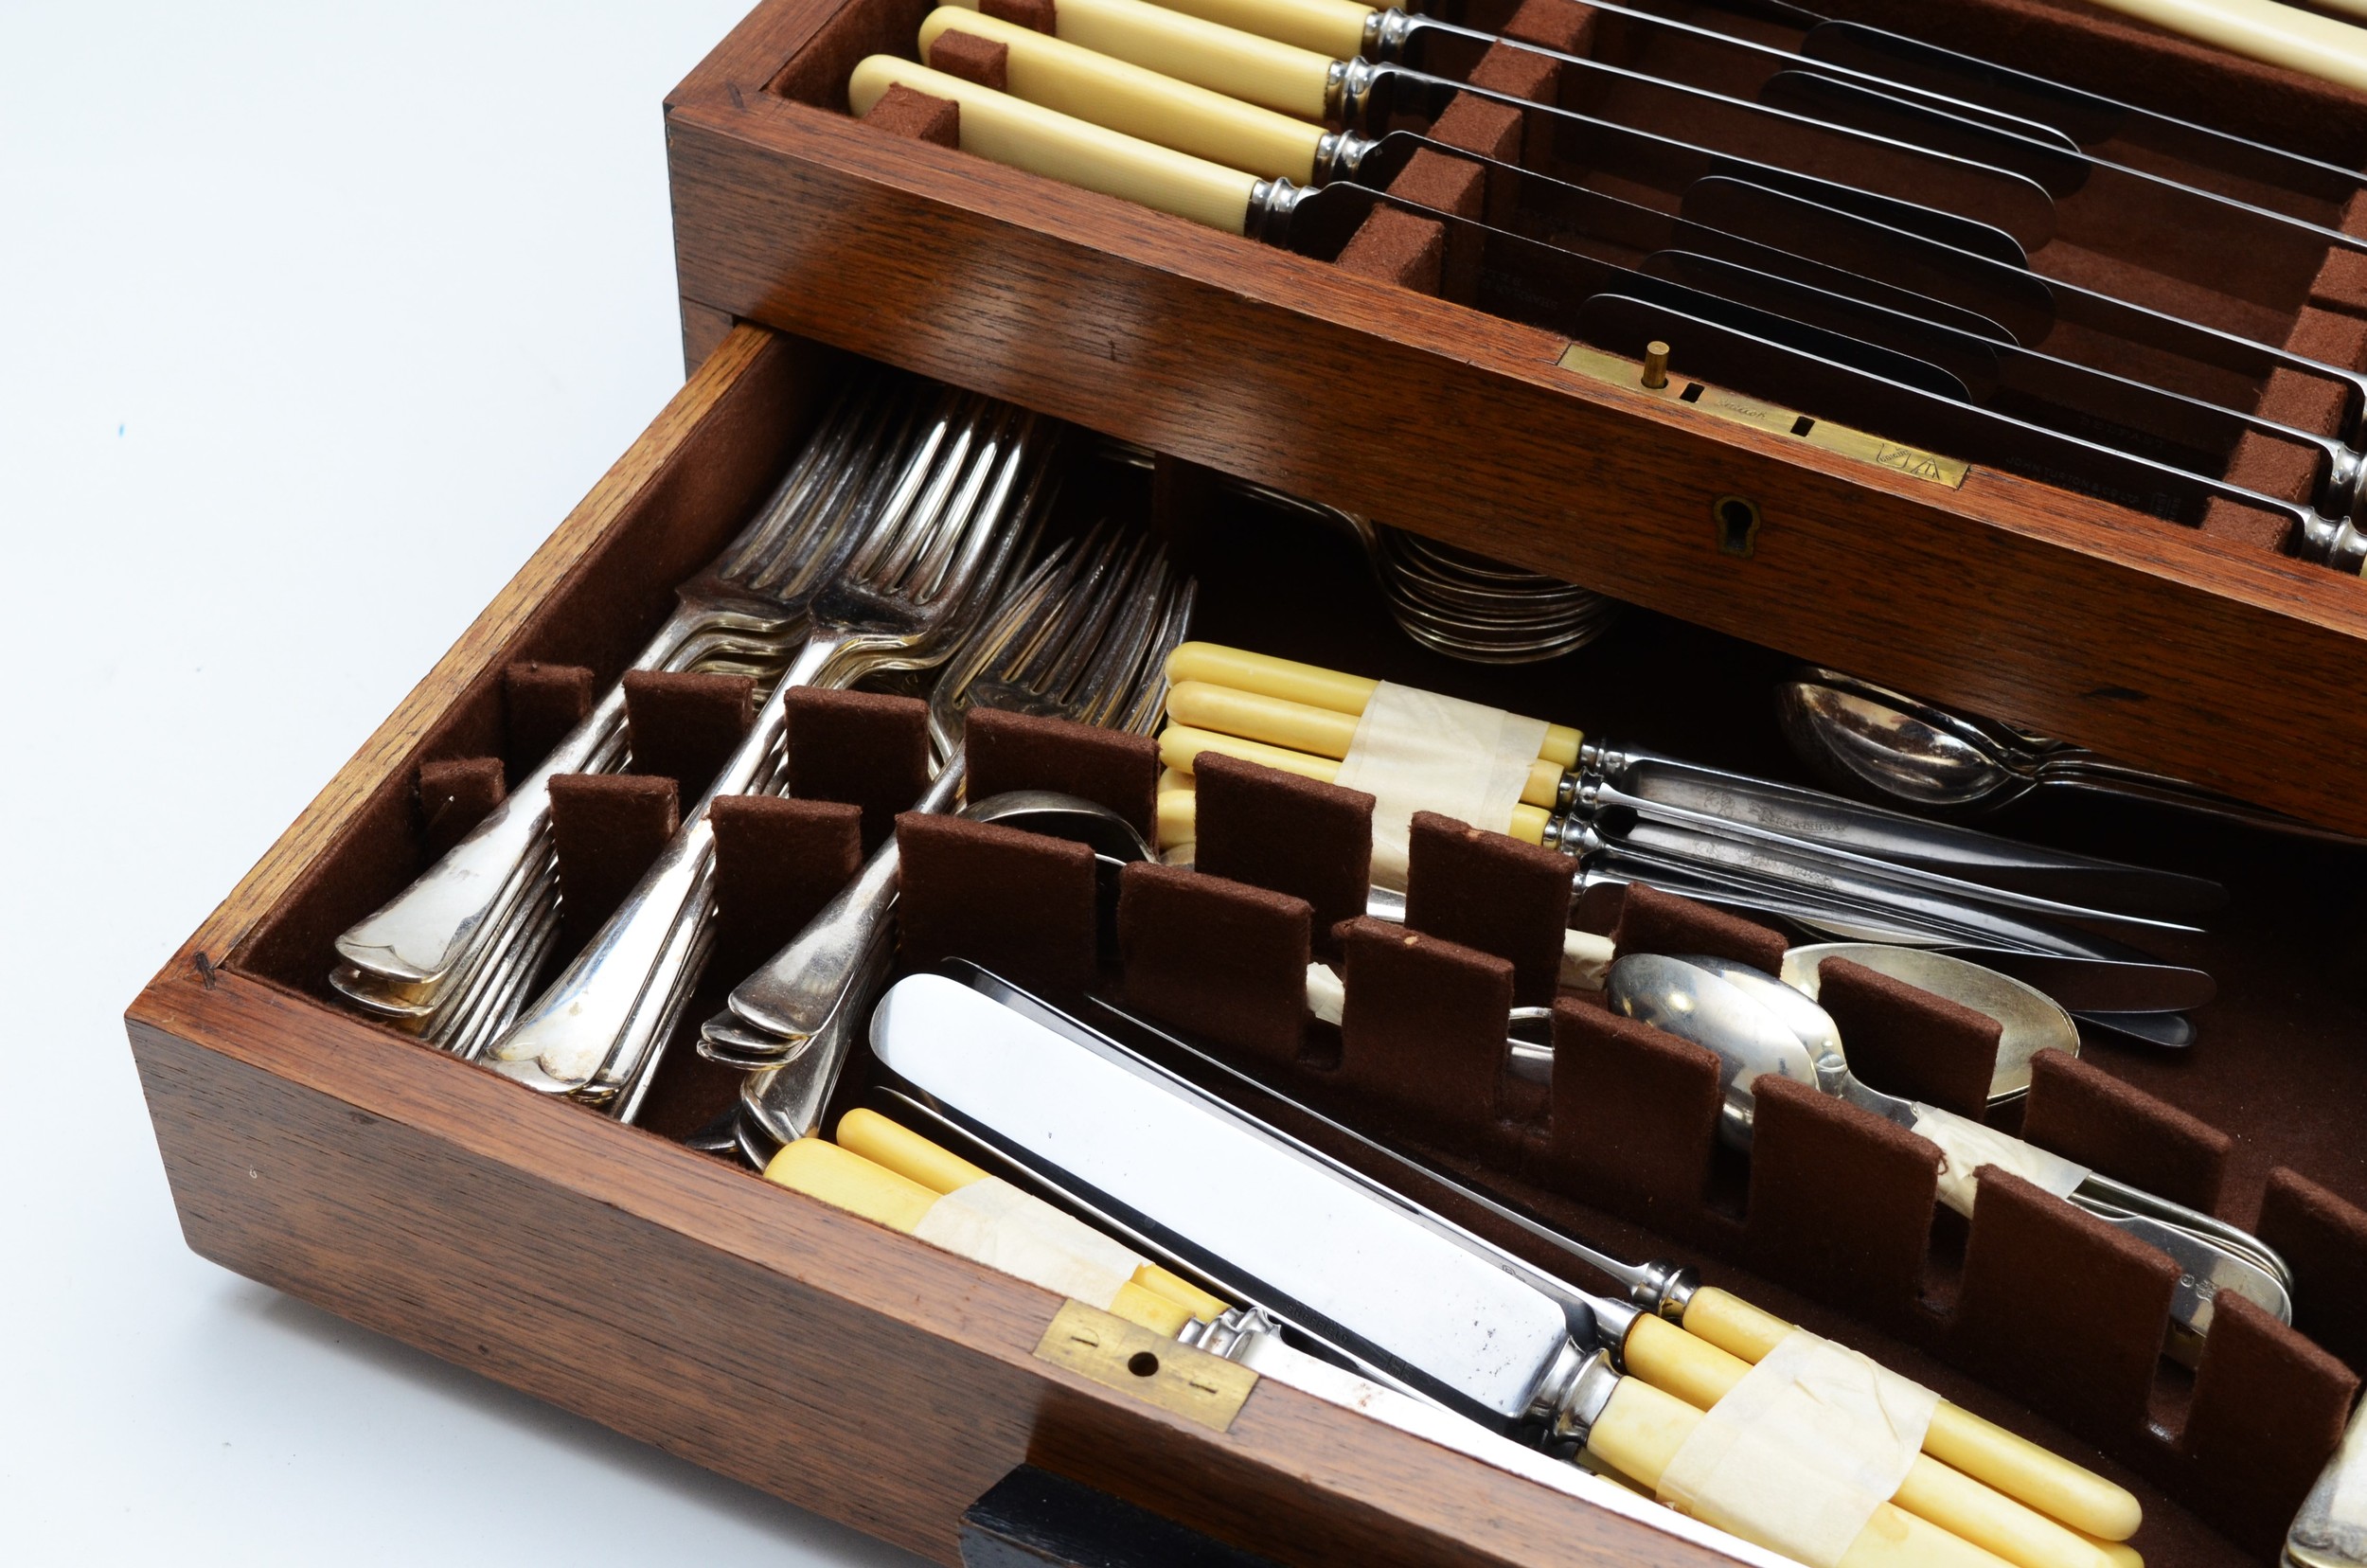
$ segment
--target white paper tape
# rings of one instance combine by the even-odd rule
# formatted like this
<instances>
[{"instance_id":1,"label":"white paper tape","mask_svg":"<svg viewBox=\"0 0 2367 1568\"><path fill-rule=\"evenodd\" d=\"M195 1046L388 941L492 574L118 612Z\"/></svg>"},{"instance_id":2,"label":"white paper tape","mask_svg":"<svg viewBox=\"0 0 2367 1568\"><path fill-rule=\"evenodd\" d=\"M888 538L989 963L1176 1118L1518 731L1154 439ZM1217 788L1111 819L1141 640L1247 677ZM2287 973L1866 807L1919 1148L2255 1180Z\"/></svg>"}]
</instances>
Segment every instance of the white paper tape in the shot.
<instances>
[{"instance_id":1,"label":"white paper tape","mask_svg":"<svg viewBox=\"0 0 2367 1568\"><path fill-rule=\"evenodd\" d=\"M1960 1115L1917 1102L1911 1131L1940 1147L1944 1161L1939 1179L1939 1199L1950 1208L1968 1218L1973 1212L1978 1168L1991 1165L2029 1181L2058 1197L2067 1197L2091 1174L2086 1167Z\"/></svg>"},{"instance_id":2,"label":"white paper tape","mask_svg":"<svg viewBox=\"0 0 2367 1568\"><path fill-rule=\"evenodd\" d=\"M1375 795L1372 879L1376 884L1402 891L1411 818L1418 810L1434 811L1488 830L1505 832L1548 733L1547 724L1496 708L1383 682L1376 688L1361 714L1334 782Z\"/></svg>"},{"instance_id":3,"label":"white paper tape","mask_svg":"<svg viewBox=\"0 0 2367 1568\"><path fill-rule=\"evenodd\" d=\"M1108 1309L1121 1287L1146 1260L1084 1223L998 1177L989 1176L939 1198L923 1216L912 1234L926 1242L1096 1308Z\"/></svg>"},{"instance_id":4,"label":"white paper tape","mask_svg":"<svg viewBox=\"0 0 2367 1568\"><path fill-rule=\"evenodd\" d=\"M1338 974L1327 966L1311 962L1307 969L1307 1004L1309 1012L1319 1020L1336 1025L1342 1022L1344 1007L1344 986Z\"/></svg>"},{"instance_id":5,"label":"white paper tape","mask_svg":"<svg viewBox=\"0 0 2367 1568\"><path fill-rule=\"evenodd\" d=\"M1615 956L1615 947L1609 937L1575 929L1565 931L1558 983L1561 988L1599 990L1605 987L1608 971Z\"/></svg>"},{"instance_id":6,"label":"white paper tape","mask_svg":"<svg viewBox=\"0 0 2367 1568\"><path fill-rule=\"evenodd\" d=\"M1673 1456L1656 1489L1662 1501L1693 1517L1784 1553L1813 1568L1835 1568L1880 1505L1895 1495L1919 1452L1938 1396L1848 1348L1795 1328L1713 1406Z\"/></svg>"}]
</instances>

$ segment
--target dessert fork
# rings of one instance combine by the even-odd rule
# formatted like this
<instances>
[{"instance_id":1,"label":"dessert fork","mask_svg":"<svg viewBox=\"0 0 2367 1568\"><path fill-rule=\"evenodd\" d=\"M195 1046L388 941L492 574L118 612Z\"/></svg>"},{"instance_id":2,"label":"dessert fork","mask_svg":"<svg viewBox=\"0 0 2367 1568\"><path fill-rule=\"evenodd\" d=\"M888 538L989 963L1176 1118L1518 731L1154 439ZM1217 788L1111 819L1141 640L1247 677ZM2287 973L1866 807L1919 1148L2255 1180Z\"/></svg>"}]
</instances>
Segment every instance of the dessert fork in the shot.
<instances>
[{"instance_id":1,"label":"dessert fork","mask_svg":"<svg viewBox=\"0 0 2367 1568\"><path fill-rule=\"evenodd\" d=\"M484 1056L496 1070L537 1089L632 1107L632 1088L650 1065L711 940L713 834L707 808L720 795L772 789L790 690L808 685L845 686L878 668L924 668L943 659L1001 578L1023 534L1032 531L1048 498L1051 435L1032 414L966 396L938 415L911 448L887 496L863 509L828 572L799 575L811 583L808 641L767 700L747 738L630 896L562 973Z\"/></svg>"}]
</instances>

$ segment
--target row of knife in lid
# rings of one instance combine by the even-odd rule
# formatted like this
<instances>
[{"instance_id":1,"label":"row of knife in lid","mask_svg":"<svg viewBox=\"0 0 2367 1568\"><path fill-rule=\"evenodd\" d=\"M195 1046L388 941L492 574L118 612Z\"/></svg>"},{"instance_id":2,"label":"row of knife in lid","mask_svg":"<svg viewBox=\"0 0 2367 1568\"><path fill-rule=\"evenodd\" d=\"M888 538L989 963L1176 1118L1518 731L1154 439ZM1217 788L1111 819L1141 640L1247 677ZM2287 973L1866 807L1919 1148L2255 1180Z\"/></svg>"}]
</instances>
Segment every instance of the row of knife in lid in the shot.
<instances>
[{"instance_id":1,"label":"row of knife in lid","mask_svg":"<svg viewBox=\"0 0 2367 1568\"><path fill-rule=\"evenodd\" d=\"M1631 362L1671 344L1679 376L1806 411L1797 428L1829 420L1945 456L1918 468L1946 484L1981 463L2356 573L2367 562L2360 447L2367 349L2349 282L2367 241L2349 235L2360 173L2222 131L2116 103L1878 30L1825 23L1787 43L1576 0L1528 0L1495 31L1337 0L979 0L991 14L947 6L922 24L916 62L874 55L853 72L849 102L870 120L1537 326ZM2100 116L2141 169L2091 151Z\"/></svg>"}]
</instances>

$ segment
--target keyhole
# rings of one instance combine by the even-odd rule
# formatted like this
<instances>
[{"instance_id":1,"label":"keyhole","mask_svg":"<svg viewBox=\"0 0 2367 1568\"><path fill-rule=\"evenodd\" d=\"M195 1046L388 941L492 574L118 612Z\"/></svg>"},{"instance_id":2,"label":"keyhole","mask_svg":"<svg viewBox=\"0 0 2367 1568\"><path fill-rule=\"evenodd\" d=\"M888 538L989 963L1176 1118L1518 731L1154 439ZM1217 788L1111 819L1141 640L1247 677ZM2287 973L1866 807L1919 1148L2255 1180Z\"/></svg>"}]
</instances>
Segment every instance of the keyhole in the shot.
<instances>
[{"instance_id":1,"label":"keyhole","mask_svg":"<svg viewBox=\"0 0 2367 1568\"><path fill-rule=\"evenodd\" d=\"M1760 509L1754 502L1741 496L1726 495L1718 498L1713 503L1712 510L1719 551L1733 556L1746 558L1754 554L1755 537L1761 522Z\"/></svg>"},{"instance_id":2,"label":"keyhole","mask_svg":"<svg viewBox=\"0 0 2367 1568\"><path fill-rule=\"evenodd\" d=\"M1160 1370L1160 1361L1154 1353L1146 1350L1134 1353L1128 1362L1128 1370L1137 1377L1148 1378L1155 1375Z\"/></svg>"}]
</instances>

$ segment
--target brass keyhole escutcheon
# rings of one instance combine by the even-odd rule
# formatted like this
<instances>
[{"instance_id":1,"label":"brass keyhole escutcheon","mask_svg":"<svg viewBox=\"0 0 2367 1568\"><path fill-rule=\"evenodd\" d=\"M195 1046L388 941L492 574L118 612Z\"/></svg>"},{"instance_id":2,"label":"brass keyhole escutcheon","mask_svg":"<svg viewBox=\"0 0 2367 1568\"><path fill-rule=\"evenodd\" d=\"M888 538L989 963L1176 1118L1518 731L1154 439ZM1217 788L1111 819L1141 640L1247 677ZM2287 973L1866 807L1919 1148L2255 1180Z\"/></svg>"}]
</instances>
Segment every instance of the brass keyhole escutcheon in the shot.
<instances>
[{"instance_id":1,"label":"brass keyhole escutcheon","mask_svg":"<svg viewBox=\"0 0 2367 1568\"><path fill-rule=\"evenodd\" d=\"M1740 558L1749 558L1754 555L1756 535L1762 521L1762 514L1756 503L1745 497L1729 494L1715 499L1711 509L1718 549L1722 553Z\"/></svg>"}]
</instances>

